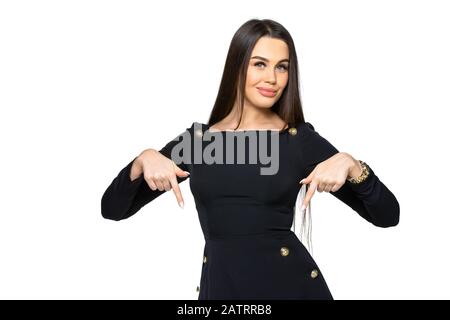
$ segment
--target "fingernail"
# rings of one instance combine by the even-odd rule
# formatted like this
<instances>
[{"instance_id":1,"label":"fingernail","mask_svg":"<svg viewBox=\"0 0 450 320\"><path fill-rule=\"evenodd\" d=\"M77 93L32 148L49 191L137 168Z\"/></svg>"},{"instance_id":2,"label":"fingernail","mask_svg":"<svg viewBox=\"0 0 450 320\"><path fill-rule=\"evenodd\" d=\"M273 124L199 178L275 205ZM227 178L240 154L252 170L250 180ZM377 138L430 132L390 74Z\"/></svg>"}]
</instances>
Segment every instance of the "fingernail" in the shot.
<instances>
[{"instance_id":1,"label":"fingernail","mask_svg":"<svg viewBox=\"0 0 450 320\"><path fill-rule=\"evenodd\" d=\"M184 209L184 202L182 201L180 201L179 204L180 207Z\"/></svg>"},{"instance_id":2,"label":"fingernail","mask_svg":"<svg viewBox=\"0 0 450 320\"><path fill-rule=\"evenodd\" d=\"M305 179L302 179L300 182L301 185Z\"/></svg>"},{"instance_id":3,"label":"fingernail","mask_svg":"<svg viewBox=\"0 0 450 320\"><path fill-rule=\"evenodd\" d=\"M306 207L304 204L301 206L301 211L304 211Z\"/></svg>"},{"instance_id":4,"label":"fingernail","mask_svg":"<svg viewBox=\"0 0 450 320\"><path fill-rule=\"evenodd\" d=\"M190 173L186 171L185 170L185 174L190 175Z\"/></svg>"}]
</instances>

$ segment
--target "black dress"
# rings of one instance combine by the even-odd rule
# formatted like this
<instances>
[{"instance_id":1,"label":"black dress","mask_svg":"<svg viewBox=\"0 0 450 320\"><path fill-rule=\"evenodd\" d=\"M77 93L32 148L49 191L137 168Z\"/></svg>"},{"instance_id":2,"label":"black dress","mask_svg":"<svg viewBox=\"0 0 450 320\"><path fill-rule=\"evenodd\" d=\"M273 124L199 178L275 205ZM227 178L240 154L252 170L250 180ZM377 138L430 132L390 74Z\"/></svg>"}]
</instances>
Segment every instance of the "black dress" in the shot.
<instances>
[{"instance_id":1,"label":"black dress","mask_svg":"<svg viewBox=\"0 0 450 320\"><path fill-rule=\"evenodd\" d=\"M250 163L250 155L246 155L244 163L237 163L236 155L230 162L209 164L199 163L193 154L182 150L179 154L184 157L182 162L175 161L182 170L190 172L189 177L177 178L179 183L190 178L190 185L205 240L204 252L198 299L333 299L322 272L303 244L291 229L296 198L301 187L299 181L309 175L316 165L339 152L334 146L319 134L308 121L280 131L272 130L249 130L233 132L227 131L214 132L209 130L209 125L195 122L189 128L159 150L164 156L174 159L170 151L184 138L192 148L199 148L206 153L208 145L217 140L217 136L236 135L236 141L243 137L257 136L255 141L266 143L270 151L273 142L277 140L279 145L278 168L275 174L261 174L260 169L271 165L257 159L256 163ZM379 227L388 227L397 225L399 221L399 204L393 194L379 179L369 166L369 177L357 186L346 182L338 191L329 193L345 203L366 220ZM122 169L106 190L101 201L102 216L107 219L120 220L128 218L149 202L167 191L150 190L142 175L132 182L128 176L134 159ZM250 142L245 142L245 151L249 150ZM232 149L223 148L224 155ZM215 136L207 142L208 136Z\"/></svg>"}]
</instances>

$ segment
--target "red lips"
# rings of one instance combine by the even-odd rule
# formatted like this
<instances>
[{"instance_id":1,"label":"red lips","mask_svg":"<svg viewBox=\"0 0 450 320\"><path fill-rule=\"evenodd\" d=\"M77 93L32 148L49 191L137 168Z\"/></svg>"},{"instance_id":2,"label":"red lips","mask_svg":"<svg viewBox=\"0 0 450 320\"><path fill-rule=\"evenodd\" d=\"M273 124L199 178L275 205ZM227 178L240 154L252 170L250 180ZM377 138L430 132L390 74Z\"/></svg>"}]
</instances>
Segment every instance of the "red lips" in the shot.
<instances>
[{"instance_id":1,"label":"red lips","mask_svg":"<svg viewBox=\"0 0 450 320\"><path fill-rule=\"evenodd\" d=\"M275 90L270 88L258 87L256 88L258 89L272 93L274 93L277 91Z\"/></svg>"}]
</instances>

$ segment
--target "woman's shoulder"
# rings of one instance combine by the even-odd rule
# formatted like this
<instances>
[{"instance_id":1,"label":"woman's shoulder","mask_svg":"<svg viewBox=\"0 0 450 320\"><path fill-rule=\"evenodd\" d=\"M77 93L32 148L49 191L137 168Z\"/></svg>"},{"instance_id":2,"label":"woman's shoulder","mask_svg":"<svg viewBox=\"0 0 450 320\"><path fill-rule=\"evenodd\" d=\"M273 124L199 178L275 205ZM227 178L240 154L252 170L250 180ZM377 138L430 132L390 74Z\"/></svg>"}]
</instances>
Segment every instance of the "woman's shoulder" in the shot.
<instances>
[{"instance_id":1,"label":"woman's shoulder","mask_svg":"<svg viewBox=\"0 0 450 320\"><path fill-rule=\"evenodd\" d=\"M189 133L195 136L201 137L206 130L208 129L208 125L201 122L195 121L194 121L188 129Z\"/></svg>"},{"instance_id":2,"label":"woman's shoulder","mask_svg":"<svg viewBox=\"0 0 450 320\"><path fill-rule=\"evenodd\" d=\"M303 122L298 123L296 127L298 128L296 129L300 129L306 131L314 131L315 129L312 123L303 121Z\"/></svg>"},{"instance_id":3,"label":"woman's shoulder","mask_svg":"<svg viewBox=\"0 0 450 320\"><path fill-rule=\"evenodd\" d=\"M298 123L295 127L296 129L296 136L303 138L298 140L304 140L304 139L313 135L317 133L313 124L312 123L303 121L303 122Z\"/></svg>"},{"instance_id":4,"label":"woman's shoulder","mask_svg":"<svg viewBox=\"0 0 450 320\"><path fill-rule=\"evenodd\" d=\"M204 131L207 127L207 125L197 121L195 121L193 122L187 126L183 132L184 134L187 133L193 134L198 131Z\"/></svg>"}]
</instances>

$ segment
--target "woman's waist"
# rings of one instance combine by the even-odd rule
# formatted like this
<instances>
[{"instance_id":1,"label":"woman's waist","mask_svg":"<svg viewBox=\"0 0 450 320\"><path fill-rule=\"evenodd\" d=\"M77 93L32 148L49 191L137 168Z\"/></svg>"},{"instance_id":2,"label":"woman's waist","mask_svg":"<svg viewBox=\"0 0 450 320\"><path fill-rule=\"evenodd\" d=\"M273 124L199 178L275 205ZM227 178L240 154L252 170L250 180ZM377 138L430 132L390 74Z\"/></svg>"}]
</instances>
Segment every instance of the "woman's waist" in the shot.
<instances>
[{"instance_id":1,"label":"woman's waist","mask_svg":"<svg viewBox=\"0 0 450 320\"><path fill-rule=\"evenodd\" d=\"M278 228L256 229L251 232L238 232L237 227L233 231L225 232L211 232L205 235L205 241L213 244L215 243L219 244L225 242L234 242L249 241L265 239L282 239L288 237L296 236L294 232L288 228Z\"/></svg>"}]
</instances>

